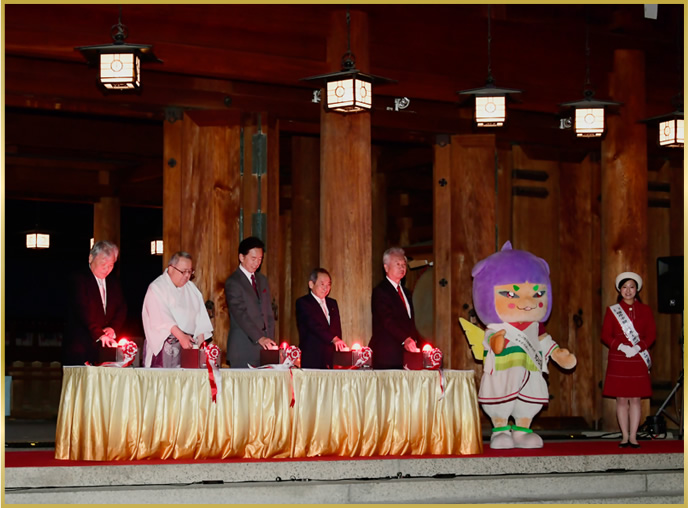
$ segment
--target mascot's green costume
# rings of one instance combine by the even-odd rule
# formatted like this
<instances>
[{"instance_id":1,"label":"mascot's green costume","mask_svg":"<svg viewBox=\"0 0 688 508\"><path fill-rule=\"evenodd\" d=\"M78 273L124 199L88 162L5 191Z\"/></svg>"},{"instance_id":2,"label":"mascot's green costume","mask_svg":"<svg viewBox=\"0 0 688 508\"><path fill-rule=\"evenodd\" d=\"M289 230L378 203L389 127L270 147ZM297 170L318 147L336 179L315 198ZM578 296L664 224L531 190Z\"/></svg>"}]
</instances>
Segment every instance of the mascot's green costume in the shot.
<instances>
[{"instance_id":1,"label":"mascot's green costume","mask_svg":"<svg viewBox=\"0 0 688 508\"><path fill-rule=\"evenodd\" d=\"M561 349L545 331L544 322L550 317L552 301L550 290L549 266L544 260L526 251L514 250L508 241L500 251L478 262L472 270L474 307L479 318L488 327L484 331L464 319L460 319L476 358L483 361L483 372L478 397L482 408L490 418L494 426L490 444L492 449L525 448L539 448L543 446L542 438L530 430L532 419L549 400L548 386L543 374L548 372L547 364L550 357L563 368L570 369L576 365L576 357L565 349ZM514 419L514 425L509 424L509 417Z\"/></svg>"}]
</instances>

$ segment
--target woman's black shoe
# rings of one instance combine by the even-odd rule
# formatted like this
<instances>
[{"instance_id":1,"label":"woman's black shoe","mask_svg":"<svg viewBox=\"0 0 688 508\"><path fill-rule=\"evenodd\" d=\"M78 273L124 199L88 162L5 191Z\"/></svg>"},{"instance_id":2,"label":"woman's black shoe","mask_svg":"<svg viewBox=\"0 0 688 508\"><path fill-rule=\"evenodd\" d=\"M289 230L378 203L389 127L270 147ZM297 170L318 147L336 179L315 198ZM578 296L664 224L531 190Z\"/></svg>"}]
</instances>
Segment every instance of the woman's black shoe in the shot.
<instances>
[{"instance_id":1,"label":"woman's black shoe","mask_svg":"<svg viewBox=\"0 0 688 508\"><path fill-rule=\"evenodd\" d=\"M623 442L619 443L619 448L626 448L630 446L634 446L631 443L627 442Z\"/></svg>"},{"instance_id":2,"label":"woman's black shoe","mask_svg":"<svg viewBox=\"0 0 688 508\"><path fill-rule=\"evenodd\" d=\"M635 448L636 449L641 447L642 446L638 443L630 443L629 441L628 445L629 444L631 448Z\"/></svg>"}]
</instances>

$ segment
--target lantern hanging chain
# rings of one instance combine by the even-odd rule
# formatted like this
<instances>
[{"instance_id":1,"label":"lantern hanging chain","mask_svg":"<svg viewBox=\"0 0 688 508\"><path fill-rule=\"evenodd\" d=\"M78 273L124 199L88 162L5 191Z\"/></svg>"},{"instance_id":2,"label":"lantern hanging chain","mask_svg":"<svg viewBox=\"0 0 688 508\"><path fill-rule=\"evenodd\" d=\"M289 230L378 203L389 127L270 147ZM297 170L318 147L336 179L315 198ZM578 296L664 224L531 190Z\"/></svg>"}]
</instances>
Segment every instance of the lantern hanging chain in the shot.
<instances>
[{"instance_id":1,"label":"lantern hanging chain","mask_svg":"<svg viewBox=\"0 0 688 508\"><path fill-rule=\"evenodd\" d=\"M128 30L126 26L122 24L121 20L122 16L122 6L120 3L119 10L118 24L111 26L111 35L113 39L115 44L123 44L125 40L128 36Z\"/></svg>"},{"instance_id":2,"label":"lantern hanging chain","mask_svg":"<svg viewBox=\"0 0 688 508\"><path fill-rule=\"evenodd\" d=\"M487 34L487 45L488 65L487 69L488 75L487 80L488 84L494 84L494 79L491 73L491 5L488 5L487 24L488 29Z\"/></svg>"},{"instance_id":3,"label":"lantern hanging chain","mask_svg":"<svg viewBox=\"0 0 688 508\"><path fill-rule=\"evenodd\" d=\"M355 58L351 50L350 22L351 21L349 8L347 5L346 13L347 35L347 50L342 59L342 66L343 70L349 70L355 68Z\"/></svg>"},{"instance_id":4,"label":"lantern hanging chain","mask_svg":"<svg viewBox=\"0 0 688 508\"><path fill-rule=\"evenodd\" d=\"M590 98L594 95L594 91L592 88L590 80L590 49L589 34L590 30L589 23L589 12L590 11L586 10L585 31L585 62L586 68L585 72L584 93L585 98Z\"/></svg>"}]
</instances>

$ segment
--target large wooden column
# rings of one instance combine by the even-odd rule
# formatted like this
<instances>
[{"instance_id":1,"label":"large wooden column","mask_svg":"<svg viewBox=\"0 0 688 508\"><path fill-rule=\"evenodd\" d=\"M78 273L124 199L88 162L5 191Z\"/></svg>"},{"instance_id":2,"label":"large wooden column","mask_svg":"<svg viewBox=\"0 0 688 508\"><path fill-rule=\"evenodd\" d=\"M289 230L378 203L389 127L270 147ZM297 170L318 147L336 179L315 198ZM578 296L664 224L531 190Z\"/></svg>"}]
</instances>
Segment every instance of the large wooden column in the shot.
<instances>
[{"instance_id":1,"label":"large wooden column","mask_svg":"<svg viewBox=\"0 0 688 508\"><path fill-rule=\"evenodd\" d=\"M209 112L198 112L184 114L184 119L168 126L165 130L165 164L163 202L163 237L165 241L165 263L176 250L185 250L194 257L195 281L205 300L211 300L215 306L214 329L214 341L225 351L229 322L224 293L224 284L227 277L238 264L237 253L239 234L238 227L240 188L240 126L239 115L226 112L220 117Z\"/></svg>"},{"instance_id":2,"label":"large wooden column","mask_svg":"<svg viewBox=\"0 0 688 508\"><path fill-rule=\"evenodd\" d=\"M291 230L292 234L291 249L291 290L290 315L286 319L291 322L290 331L291 344L298 344L298 333L295 316L295 300L308 293L308 278L311 271L319 266L320 260L320 144L319 138L294 136L292 140L292 201ZM333 280L332 297L338 300L343 296L346 280L344 276L336 277L332 274ZM331 267L323 266L330 272Z\"/></svg>"},{"instance_id":3,"label":"large wooden column","mask_svg":"<svg viewBox=\"0 0 688 508\"><path fill-rule=\"evenodd\" d=\"M120 205L120 199L117 197L101 197L99 202L94 204L94 222L93 237L95 242L100 241L109 241L114 243L121 248L120 239L120 226L121 222Z\"/></svg>"},{"instance_id":4,"label":"large wooden column","mask_svg":"<svg viewBox=\"0 0 688 508\"><path fill-rule=\"evenodd\" d=\"M469 311L473 308L471 270L476 263L496 251L496 205L495 168L496 140L494 134L452 136L450 143L445 146L436 145L434 160L434 254L436 343L445 354L444 367L455 369L480 369L481 364L475 362L459 322L459 317L470 318Z\"/></svg>"},{"instance_id":5,"label":"large wooden column","mask_svg":"<svg viewBox=\"0 0 688 508\"><path fill-rule=\"evenodd\" d=\"M593 224L594 216L592 208L597 196L594 192L593 174L599 172L599 163L589 155L582 163L561 163L559 172L560 202L558 219L560 223L559 233L560 271L551 274L551 279L558 279L560 290L553 296L553 304L559 308L560 325L558 330L547 328L560 347L567 348L577 356L577 366L573 372L557 376L560 386L559 395L566 403L559 404L558 413L562 416L583 416L592 429L598 416L596 408L600 400L599 379L596 375L596 359L600 354L598 314L594 299L599 285L598 273L593 269L598 259L593 246ZM558 369L550 367L550 376Z\"/></svg>"},{"instance_id":6,"label":"large wooden column","mask_svg":"<svg viewBox=\"0 0 688 508\"><path fill-rule=\"evenodd\" d=\"M647 238L648 192L646 130L645 124L638 122L645 116L645 69L644 54L636 50L615 50L613 72L610 77L610 95L612 99L623 103L619 115L607 115L607 132L602 144L602 193L601 220L602 310L616 302L617 292L614 287L615 278L620 272L633 271L645 279L648 273L647 258ZM605 431L618 428L617 424L614 399L603 398L602 424ZM647 413L650 404L645 399L643 414ZM603 353L603 363L606 369L607 348Z\"/></svg>"},{"instance_id":7,"label":"large wooden column","mask_svg":"<svg viewBox=\"0 0 688 508\"><path fill-rule=\"evenodd\" d=\"M320 250L321 265L328 268L335 282L336 294L340 310L344 339L350 346L354 341L367 345L372 333L370 302L372 270L370 263L372 254L371 199L371 122L369 113L341 114L323 111L321 118L321 161ZM351 11L351 48L356 57L356 67L368 72L368 22L367 15L358 11ZM328 60L332 69L339 69L342 55L347 47L345 10L333 12L328 41Z\"/></svg>"}]
</instances>

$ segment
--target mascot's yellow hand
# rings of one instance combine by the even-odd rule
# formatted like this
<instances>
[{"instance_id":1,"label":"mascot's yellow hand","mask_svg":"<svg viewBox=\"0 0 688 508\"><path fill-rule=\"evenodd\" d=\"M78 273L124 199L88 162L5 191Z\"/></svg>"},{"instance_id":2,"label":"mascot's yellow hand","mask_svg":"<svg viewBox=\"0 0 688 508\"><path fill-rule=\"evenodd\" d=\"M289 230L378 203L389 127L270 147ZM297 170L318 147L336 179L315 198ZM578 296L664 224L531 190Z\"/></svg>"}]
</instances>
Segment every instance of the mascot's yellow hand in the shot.
<instances>
[{"instance_id":1,"label":"mascot's yellow hand","mask_svg":"<svg viewBox=\"0 0 688 508\"><path fill-rule=\"evenodd\" d=\"M484 348L482 344L484 336L484 330L474 324L463 318L459 318L460 324L465 333L470 345L474 358L478 361L482 361L484 358Z\"/></svg>"},{"instance_id":2,"label":"mascot's yellow hand","mask_svg":"<svg viewBox=\"0 0 688 508\"><path fill-rule=\"evenodd\" d=\"M505 336L506 330L501 330L492 335L489 339L490 347L495 354L500 354L504 350L505 344Z\"/></svg>"},{"instance_id":3,"label":"mascot's yellow hand","mask_svg":"<svg viewBox=\"0 0 688 508\"><path fill-rule=\"evenodd\" d=\"M552 351L551 356L552 360L556 362L559 366L565 369L571 369L576 366L577 362L575 355L570 352L566 349L562 348L557 348Z\"/></svg>"}]
</instances>

